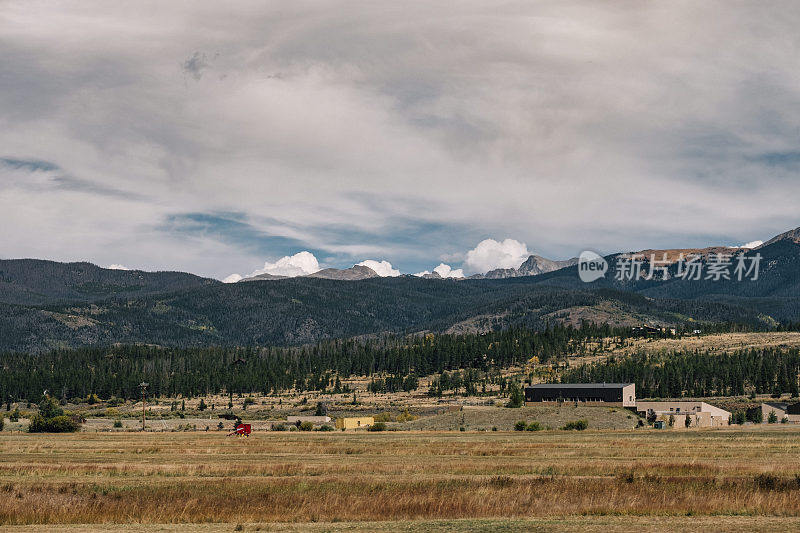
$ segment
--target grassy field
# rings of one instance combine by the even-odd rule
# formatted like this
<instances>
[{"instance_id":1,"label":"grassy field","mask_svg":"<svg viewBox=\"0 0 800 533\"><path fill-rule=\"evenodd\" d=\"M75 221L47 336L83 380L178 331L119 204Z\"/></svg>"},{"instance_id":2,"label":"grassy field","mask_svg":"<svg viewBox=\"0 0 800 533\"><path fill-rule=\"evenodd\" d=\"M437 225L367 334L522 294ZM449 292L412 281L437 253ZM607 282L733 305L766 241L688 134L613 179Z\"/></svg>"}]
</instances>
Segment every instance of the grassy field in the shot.
<instances>
[{"instance_id":1,"label":"grassy field","mask_svg":"<svg viewBox=\"0 0 800 533\"><path fill-rule=\"evenodd\" d=\"M221 433L82 433L67 435L4 434L0 439L0 525L32 531L42 524L74 524L75 530L106 529L113 525L123 531L153 530L156 523L165 530L219 531L269 529L288 531L342 531L405 530L444 531L549 530L660 531L682 524L689 530L800 530L800 429L792 427L725 430L657 432L644 430L522 433L476 432L330 433L258 433L248 439L225 438Z\"/></svg>"}]
</instances>

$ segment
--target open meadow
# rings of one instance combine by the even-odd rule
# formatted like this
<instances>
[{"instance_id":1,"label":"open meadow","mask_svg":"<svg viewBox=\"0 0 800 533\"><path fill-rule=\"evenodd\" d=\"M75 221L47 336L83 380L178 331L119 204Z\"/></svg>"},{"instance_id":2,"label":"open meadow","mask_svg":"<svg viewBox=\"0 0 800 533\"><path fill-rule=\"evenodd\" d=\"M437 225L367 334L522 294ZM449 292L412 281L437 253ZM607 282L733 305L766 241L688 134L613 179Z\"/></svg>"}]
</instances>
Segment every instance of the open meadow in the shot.
<instances>
[{"instance_id":1,"label":"open meadow","mask_svg":"<svg viewBox=\"0 0 800 533\"><path fill-rule=\"evenodd\" d=\"M609 531L684 529L699 531L717 529L736 531L800 530L800 428L784 427L665 432L637 430L519 432L254 433L250 438L227 437L218 432L27 434L3 434L0 440L0 526L29 531L44 525L72 525L73 530L117 528L123 531L152 530L156 523L166 531L280 530L284 531L463 530L469 531L522 530Z\"/></svg>"}]
</instances>

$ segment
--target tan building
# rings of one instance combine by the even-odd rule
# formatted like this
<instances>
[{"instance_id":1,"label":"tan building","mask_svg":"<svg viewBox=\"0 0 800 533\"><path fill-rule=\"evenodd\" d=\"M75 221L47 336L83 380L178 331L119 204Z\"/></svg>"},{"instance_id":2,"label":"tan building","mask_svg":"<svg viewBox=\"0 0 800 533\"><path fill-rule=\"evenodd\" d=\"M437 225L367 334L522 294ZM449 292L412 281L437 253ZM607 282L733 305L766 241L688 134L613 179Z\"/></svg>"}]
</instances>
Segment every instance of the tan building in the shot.
<instances>
[{"instance_id":1,"label":"tan building","mask_svg":"<svg viewBox=\"0 0 800 533\"><path fill-rule=\"evenodd\" d=\"M800 404L793 405L782 402L769 402L760 404L763 416L763 423L768 423L770 413L774 412L778 423L780 423L784 418L791 423L800 423ZM794 414L793 411L797 411Z\"/></svg>"},{"instance_id":2,"label":"tan building","mask_svg":"<svg viewBox=\"0 0 800 533\"><path fill-rule=\"evenodd\" d=\"M341 417L336 419L335 423L336 429L356 429L370 426L374 424L374 417Z\"/></svg>"},{"instance_id":3,"label":"tan building","mask_svg":"<svg viewBox=\"0 0 800 533\"><path fill-rule=\"evenodd\" d=\"M654 416L656 420L661 420L668 424L671 415L673 419L673 428L685 428L687 415L690 422L689 427L716 427L728 425L732 413L703 402L679 401L637 401L636 410L644 416L650 418Z\"/></svg>"}]
</instances>

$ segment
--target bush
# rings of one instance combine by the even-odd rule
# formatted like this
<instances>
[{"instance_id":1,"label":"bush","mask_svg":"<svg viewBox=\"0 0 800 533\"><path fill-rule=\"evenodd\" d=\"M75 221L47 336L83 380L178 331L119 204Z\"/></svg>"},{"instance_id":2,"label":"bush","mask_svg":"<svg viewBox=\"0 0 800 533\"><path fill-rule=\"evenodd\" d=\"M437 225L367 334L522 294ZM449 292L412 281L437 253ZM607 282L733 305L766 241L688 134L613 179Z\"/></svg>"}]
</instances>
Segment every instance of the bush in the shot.
<instances>
[{"instance_id":1,"label":"bush","mask_svg":"<svg viewBox=\"0 0 800 533\"><path fill-rule=\"evenodd\" d=\"M526 426L525 430L528 431L540 431L544 429L539 422L535 421L532 422Z\"/></svg>"},{"instance_id":2,"label":"bush","mask_svg":"<svg viewBox=\"0 0 800 533\"><path fill-rule=\"evenodd\" d=\"M386 424L383 422L375 422L375 423L367 428L367 431L377 432L378 431L385 431L386 429Z\"/></svg>"},{"instance_id":3,"label":"bush","mask_svg":"<svg viewBox=\"0 0 800 533\"><path fill-rule=\"evenodd\" d=\"M255 400L252 396L248 396L244 399L243 404L243 409L246 410L249 405L251 405L255 404Z\"/></svg>"},{"instance_id":4,"label":"bush","mask_svg":"<svg viewBox=\"0 0 800 533\"><path fill-rule=\"evenodd\" d=\"M42 415L38 414L32 418L28 431L31 433L39 433L44 432L53 433L74 432L79 430L80 424L71 417L62 415L50 418L44 418Z\"/></svg>"},{"instance_id":5,"label":"bush","mask_svg":"<svg viewBox=\"0 0 800 533\"><path fill-rule=\"evenodd\" d=\"M15 409L9 416L10 421L13 422L18 422L21 415L18 408L15 408Z\"/></svg>"},{"instance_id":6,"label":"bush","mask_svg":"<svg viewBox=\"0 0 800 533\"><path fill-rule=\"evenodd\" d=\"M316 429L316 431L327 432L334 431L334 429L332 426L328 425L323 425Z\"/></svg>"},{"instance_id":7,"label":"bush","mask_svg":"<svg viewBox=\"0 0 800 533\"><path fill-rule=\"evenodd\" d=\"M374 421L377 422L387 422L391 421L391 414L385 411L374 415Z\"/></svg>"},{"instance_id":8,"label":"bush","mask_svg":"<svg viewBox=\"0 0 800 533\"><path fill-rule=\"evenodd\" d=\"M272 424L271 428L273 432L274 431L285 431L287 430L285 425L283 424Z\"/></svg>"},{"instance_id":9,"label":"bush","mask_svg":"<svg viewBox=\"0 0 800 533\"><path fill-rule=\"evenodd\" d=\"M415 420L418 418L417 416L409 413L407 408L406 410L401 413L402 414L397 415L396 420L398 422L407 422Z\"/></svg>"},{"instance_id":10,"label":"bush","mask_svg":"<svg viewBox=\"0 0 800 533\"><path fill-rule=\"evenodd\" d=\"M523 431L525 430L527 426L527 422L523 420L519 420L521 421L517 421L514 425L514 430L517 431Z\"/></svg>"},{"instance_id":11,"label":"bush","mask_svg":"<svg viewBox=\"0 0 800 533\"><path fill-rule=\"evenodd\" d=\"M566 424L560 429L565 430L575 430L580 431L584 430L588 428L588 421L585 419L580 419L575 421L571 421Z\"/></svg>"},{"instance_id":12,"label":"bush","mask_svg":"<svg viewBox=\"0 0 800 533\"><path fill-rule=\"evenodd\" d=\"M199 403L198 408L199 411L203 411L207 409L207 405L202 397Z\"/></svg>"},{"instance_id":13,"label":"bush","mask_svg":"<svg viewBox=\"0 0 800 533\"><path fill-rule=\"evenodd\" d=\"M121 419L116 419L113 424L113 427L116 428L122 428L123 426Z\"/></svg>"},{"instance_id":14,"label":"bush","mask_svg":"<svg viewBox=\"0 0 800 533\"><path fill-rule=\"evenodd\" d=\"M312 431L314 427L313 423L309 421L304 421L299 425L299 429L302 431Z\"/></svg>"}]
</instances>

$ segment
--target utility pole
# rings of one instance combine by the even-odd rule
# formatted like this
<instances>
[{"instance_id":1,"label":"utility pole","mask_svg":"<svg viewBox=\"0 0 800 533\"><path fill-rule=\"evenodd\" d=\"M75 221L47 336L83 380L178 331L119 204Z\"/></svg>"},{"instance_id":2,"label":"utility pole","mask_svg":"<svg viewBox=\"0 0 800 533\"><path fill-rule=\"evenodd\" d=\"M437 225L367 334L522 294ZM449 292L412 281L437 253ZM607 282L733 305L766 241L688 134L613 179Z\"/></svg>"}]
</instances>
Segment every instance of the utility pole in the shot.
<instances>
[{"instance_id":1,"label":"utility pole","mask_svg":"<svg viewBox=\"0 0 800 533\"><path fill-rule=\"evenodd\" d=\"M145 432L145 394L148 383L142 382L139 386L141 390L142 404L142 431Z\"/></svg>"}]
</instances>

